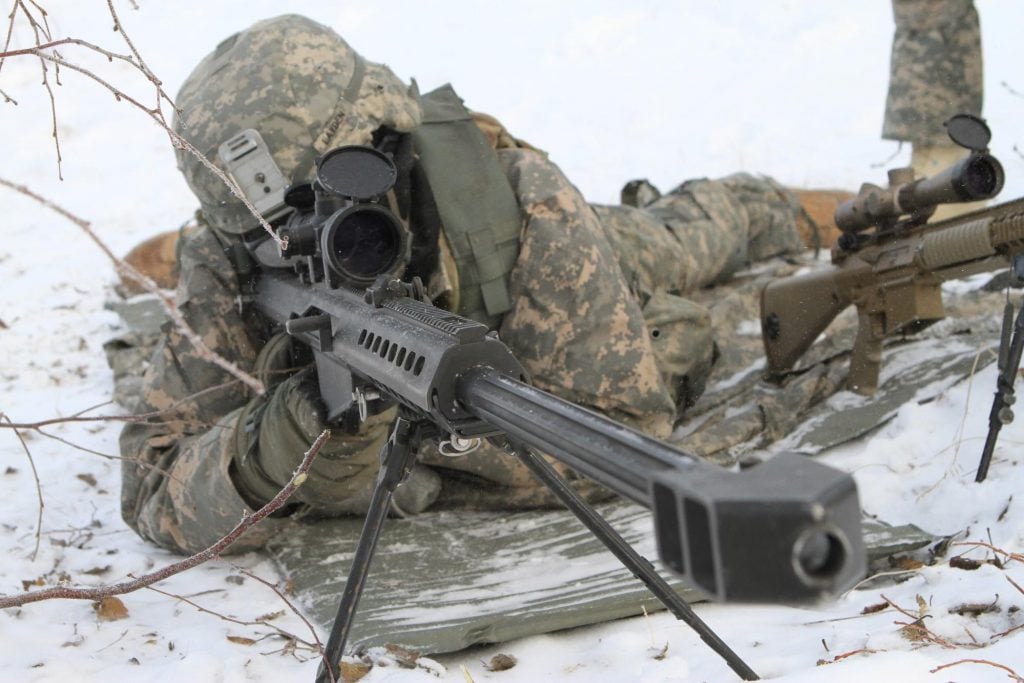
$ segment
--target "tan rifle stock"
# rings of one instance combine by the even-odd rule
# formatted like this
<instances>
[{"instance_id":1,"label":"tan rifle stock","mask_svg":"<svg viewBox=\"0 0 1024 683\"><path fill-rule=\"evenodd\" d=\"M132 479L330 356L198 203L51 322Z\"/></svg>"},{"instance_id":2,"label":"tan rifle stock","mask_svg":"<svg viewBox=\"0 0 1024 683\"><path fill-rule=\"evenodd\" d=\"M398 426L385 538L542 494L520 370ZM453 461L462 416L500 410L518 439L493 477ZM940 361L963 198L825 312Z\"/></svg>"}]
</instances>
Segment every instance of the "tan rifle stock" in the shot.
<instances>
[{"instance_id":1,"label":"tan rifle stock","mask_svg":"<svg viewBox=\"0 0 1024 683\"><path fill-rule=\"evenodd\" d=\"M935 223L875 234L865 239L865 244L854 250L832 249L833 268L770 283L762 292L762 327L769 375L778 375L790 370L837 315L853 303L857 308L859 321L851 358L847 387L861 394L870 394L877 390L883 340L892 336L920 331L945 316L941 293L941 282L1006 267L1010 255L1024 251L1024 197L1010 202Z\"/></svg>"}]
</instances>

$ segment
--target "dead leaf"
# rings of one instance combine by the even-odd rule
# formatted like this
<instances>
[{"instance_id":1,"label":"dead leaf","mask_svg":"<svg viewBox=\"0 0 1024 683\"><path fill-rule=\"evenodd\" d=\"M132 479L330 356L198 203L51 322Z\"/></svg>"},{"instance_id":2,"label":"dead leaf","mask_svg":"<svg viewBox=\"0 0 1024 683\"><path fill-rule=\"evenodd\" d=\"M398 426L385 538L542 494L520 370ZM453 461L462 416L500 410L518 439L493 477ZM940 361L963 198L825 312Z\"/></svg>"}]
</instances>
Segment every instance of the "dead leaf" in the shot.
<instances>
[{"instance_id":1,"label":"dead leaf","mask_svg":"<svg viewBox=\"0 0 1024 683\"><path fill-rule=\"evenodd\" d=\"M893 557L891 564L896 569L907 571L918 569L925 566L924 562L907 556Z\"/></svg>"},{"instance_id":2,"label":"dead leaf","mask_svg":"<svg viewBox=\"0 0 1024 683\"><path fill-rule=\"evenodd\" d=\"M900 634L907 640L913 642L919 642L928 640L929 632L927 628L921 623L921 619L912 623L904 625L900 630Z\"/></svg>"},{"instance_id":3,"label":"dead leaf","mask_svg":"<svg viewBox=\"0 0 1024 683\"><path fill-rule=\"evenodd\" d=\"M232 584L237 585L242 585L245 580L243 576L237 575L230 575L225 577L225 581Z\"/></svg>"},{"instance_id":4,"label":"dead leaf","mask_svg":"<svg viewBox=\"0 0 1024 683\"><path fill-rule=\"evenodd\" d=\"M949 613L964 616L972 616L976 617L982 614L1000 612L1001 610L995 602L990 603L965 603L949 609Z\"/></svg>"},{"instance_id":5,"label":"dead leaf","mask_svg":"<svg viewBox=\"0 0 1024 683\"><path fill-rule=\"evenodd\" d=\"M983 564L979 561L960 556L955 556L949 560L949 567L965 570L976 570Z\"/></svg>"},{"instance_id":6,"label":"dead leaf","mask_svg":"<svg viewBox=\"0 0 1024 683\"><path fill-rule=\"evenodd\" d=\"M279 611L268 613L258 617L255 621L260 622L267 621L271 621L280 617L285 614L284 610L279 610Z\"/></svg>"},{"instance_id":7,"label":"dead leaf","mask_svg":"<svg viewBox=\"0 0 1024 683\"><path fill-rule=\"evenodd\" d=\"M928 604L922 596L919 594L915 596L919 611L919 617L922 616L928 612Z\"/></svg>"},{"instance_id":8,"label":"dead leaf","mask_svg":"<svg viewBox=\"0 0 1024 683\"><path fill-rule=\"evenodd\" d=\"M101 621L112 621L124 619L128 617L129 613L123 602L118 597L109 596L103 598L99 601L93 603L93 608L96 612L98 617Z\"/></svg>"},{"instance_id":9,"label":"dead leaf","mask_svg":"<svg viewBox=\"0 0 1024 683\"><path fill-rule=\"evenodd\" d=\"M14 467L10 466L8 466L5 470L4 474L8 476L18 473L18 469Z\"/></svg>"},{"instance_id":10,"label":"dead leaf","mask_svg":"<svg viewBox=\"0 0 1024 683\"><path fill-rule=\"evenodd\" d=\"M390 656L394 658L400 667L411 669L416 667L416 662L420 657L420 653L393 643L387 643L384 647Z\"/></svg>"},{"instance_id":11,"label":"dead leaf","mask_svg":"<svg viewBox=\"0 0 1024 683\"><path fill-rule=\"evenodd\" d=\"M97 566L83 571L82 574L93 575L101 575L106 573L110 571L112 567L111 565L107 565L102 567Z\"/></svg>"},{"instance_id":12,"label":"dead leaf","mask_svg":"<svg viewBox=\"0 0 1024 683\"><path fill-rule=\"evenodd\" d=\"M511 655L503 654L495 654L490 660L490 661L484 664L485 668L493 672L508 670L516 666L517 662L517 658Z\"/></svg>"},{"instance_id":13,"label":"dead leaf","mask_svg":"<svg viewBox=\"0 0 1024 683\"><path fill-rule=\"evenodd\" d=\"M90 486L95 487L97 484L97 480L92 474L88 473L83 473L76 475L76 478L84 482Z\"/></svg>"},{"instance_id":14,"label":"dead leaf","mask_svg":"<svg viewBox=\"0 0 1024 683\"><path fill-rule=\"evenodd\" d=\"M229 635L226 636L227 640L236 644L248 646L254 645L256 641L250 638L238 636L233 636Z\"/></svg>"},{"instance_id":15,"label":"dead leaf","mask_svg":"<svg viewBox=\"0 0 1024 683\"><path fill-rule=\"evenodd\" d=\"M45 585L45 580L41 577L31 580L22 580L23 591L29 591L30 588L35 586L36 587Z\"/></svg>"},{"instance_id":16,"label":"dead leaf","mask_svg":"<svg viewBox=\"0 0 1024 683\"><path fill-rule=\"evenodd\" d=\"M665 659L670 645L666 642L664 646L661 648L654 647L648 648L648 652L653 653L652 658L657 661L661 661Z\"/></svg>"},{"instance_id":17,"label":"dead leaf","mask_svg":"<svg viewBox=\"0 0 1024 683\"><path fill-rule=\"evenodd\" d=\"M372 668L372 665L361 662L351 662L341 661L340 668L341 680L347 683L354 683L367 675Z\"/></svg>"},{"instance_id":18,"label":"dead leaf","mask_svg":"<svg viewBox=\"0 0 1024 683\"><path fill-rule=\"evenodd\" d=\"M873 614L884 610L890 605L886 602L865 606L862 610L860 614L864 615Z\"/></svg>"}]
</instances>

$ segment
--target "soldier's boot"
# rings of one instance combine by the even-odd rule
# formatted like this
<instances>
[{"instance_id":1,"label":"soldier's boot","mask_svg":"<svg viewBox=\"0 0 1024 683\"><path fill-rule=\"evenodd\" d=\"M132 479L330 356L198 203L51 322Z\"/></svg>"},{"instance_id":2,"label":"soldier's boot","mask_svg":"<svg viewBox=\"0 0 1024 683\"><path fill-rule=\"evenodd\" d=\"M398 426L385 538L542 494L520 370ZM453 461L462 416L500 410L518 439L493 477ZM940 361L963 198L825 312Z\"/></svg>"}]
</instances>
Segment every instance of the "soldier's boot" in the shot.
<instances>
[{"instance_id":1,"label":"soldier's boot","mask_svg":"<svg viewBox=\"0 0 1024 683\"><path fill-rule=\"evenodd\" d=\"M197 222L190 221L178 229L161 233L145 240L134 247L125 255L124 261L136 270L153 281L161 289L174 289L177 285L178 276L177 261L177 248L179 240L182 236L199 228ZM132 295L144 292L145 288L139 283L124 274L120 274L119 294L126 298Z\"/></svg>"},{"instance_id":2,"label":"soldier's boot","mask_svg":"<svg viewBox=\"0 0 1024 683\"><path fill-rule=\"evenodd\" d=\"M661 197L661 191L646 179L636 179L630 181L624 185L620 192L620 203L625 206L630 206L638 208L642 208L655 201Z\"/></svg>"},{"instance_id":3,"label":"soldier's boot","mask_svg":"<svg viewBox=\"0 0 1024 683\"><path fill-rule=\"evenodd\" d=\"M854 193L838 190L800 189L790 188L799 200L802 210L797 217L797 229L804 244L809 248L831 248L841 233L834 220L835 211L838 205L856 197Z\"/></svg>"}]
</instances>

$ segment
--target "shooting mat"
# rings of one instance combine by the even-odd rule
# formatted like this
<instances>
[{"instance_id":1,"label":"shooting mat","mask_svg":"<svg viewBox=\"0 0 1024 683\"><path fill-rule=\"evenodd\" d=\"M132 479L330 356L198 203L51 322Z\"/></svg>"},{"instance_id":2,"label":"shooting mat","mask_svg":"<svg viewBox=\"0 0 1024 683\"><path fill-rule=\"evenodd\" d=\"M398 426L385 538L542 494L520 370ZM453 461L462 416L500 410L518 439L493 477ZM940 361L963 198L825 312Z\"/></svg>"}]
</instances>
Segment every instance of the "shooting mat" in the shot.
<instances>
[{"instance_id":1,"label":"shooting mat","mask_svg":"<svg viewBox=\"0 0 1024 683\"><path fill-rule=\"evenodd\" d=\"M584 625L595 624L664 608L569 512L560 511L512 513L438 512L407 519L389 519L384 528L349 640L348 650L393 643L424 653L454 652L479 643L497 642ZM295 593L310 619L328 631L333 622L363 520L343 519L300 524L278 536L269 551L293 583ZM637 505L619 501L598 507L600 511L645 557L654 558L653 526L649 512ZM874 558L924 546L935 538L914 527L891 527L871 521L865 527ZM668 573L660 571L688 601L697 598Z\"/></svg>"}]
</instances>

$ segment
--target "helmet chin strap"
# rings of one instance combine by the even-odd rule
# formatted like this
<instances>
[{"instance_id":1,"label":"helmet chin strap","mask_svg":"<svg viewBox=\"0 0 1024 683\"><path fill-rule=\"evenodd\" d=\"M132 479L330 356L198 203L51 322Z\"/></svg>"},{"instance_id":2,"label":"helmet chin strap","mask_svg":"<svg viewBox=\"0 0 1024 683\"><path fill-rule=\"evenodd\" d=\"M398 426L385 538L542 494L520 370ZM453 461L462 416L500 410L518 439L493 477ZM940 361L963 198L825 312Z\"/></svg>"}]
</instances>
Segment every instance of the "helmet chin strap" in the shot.
<instances>
[{"instance_id":1,"label":"helmet chin strap","mask_svg":"<svg viewBox=\"0 0 1024 683\"><path fill-rule=\"evenodd\" d=\"M363 57L357 53L353 53L354 57L353 73L346 87L339 97L330 116L326 121L320 133L314 141L312 146L303 157L297 166L293 176L294 181L298 182L307 178L319 153L324 153L338 144L333 141L338 131L344 123L346 118L352 114L352 108L357 99L366 74L366 63Z\"/></svg>"},{"instance_id":2,"label":"helmet chin strap","mask_svg":"<svg viewBox=\"0 0 1024 683\"><path fill-rule=\"evenodd\" d=\"M353 52L354 58L353 73L347 85L335 104L334 110L325 123L320 133L313 142L312 146L306 149L292 173L291 178L292 183L299 183L311 179L315 163L318 156L335 146L332 141L345 119L351 112L351 106L355 101L362 86L366 72L366 63L363 57L357 53Z\"/></svg>"}]
</instances>

